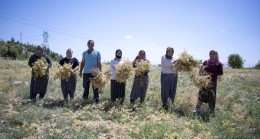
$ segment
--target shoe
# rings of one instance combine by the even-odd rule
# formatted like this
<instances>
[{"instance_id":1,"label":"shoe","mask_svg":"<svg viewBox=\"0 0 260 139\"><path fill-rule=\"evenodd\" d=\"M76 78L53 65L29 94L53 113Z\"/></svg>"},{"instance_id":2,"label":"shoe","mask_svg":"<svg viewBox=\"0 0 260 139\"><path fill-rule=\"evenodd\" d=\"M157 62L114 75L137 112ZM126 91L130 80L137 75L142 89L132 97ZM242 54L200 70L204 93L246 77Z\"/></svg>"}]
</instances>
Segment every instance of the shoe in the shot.
<instances>
[{"instance_id":1,"label":"shoe","mask_svg":"<svg viewBox=\"0 0 260 139\"><path fill-rule=\"evenodd\" d=\"M131 99L130 100L130 104L134 104L135 100Z\"/></svg>"},{"instance_id":2,"label":"shoe","mask_svg":"<svg viewBox=\"0 0 260 139\"><path fill-rule=\"evenodd\" d=\"M201 110L197 108L191 111L194 113L199 113L200 111Z\"/></svg>"},{"instance_id":3,"label":"shoe","mask_svg":"<svg viewBox=\"0 0 260 139\"><path fill-rule=\"evenodd\" d=\"M36 103L36 98L34 98L30 101L34 104Z\"/></svg>"},{"instance_id":4,"label":"shoe","mask_svg":"<svg viewBox=\"0 0 260 139\"><path fill-rule=\"evenodd\" d=\"M74 101L74 98L70 98L70 101Z\"/></svg>"},{"instance_id":5,"label":"shoe","mask_svg":"<svg viewBox=\"0 0 260 139\"><path fill-rule=\"evenodd\" d=\"M95 101L97 103L99 103L99 98L96 98Z\"/></svg>"},{"instance_id":6,"label":"shoe","mask_svg":"<svg viewBox=\"0 0 260 139\"><path fill-rule=\"evenodd\" d=\"M165 110L168 110L168 106L165 104L161 107Z\"/></svg>"}]
</instances>

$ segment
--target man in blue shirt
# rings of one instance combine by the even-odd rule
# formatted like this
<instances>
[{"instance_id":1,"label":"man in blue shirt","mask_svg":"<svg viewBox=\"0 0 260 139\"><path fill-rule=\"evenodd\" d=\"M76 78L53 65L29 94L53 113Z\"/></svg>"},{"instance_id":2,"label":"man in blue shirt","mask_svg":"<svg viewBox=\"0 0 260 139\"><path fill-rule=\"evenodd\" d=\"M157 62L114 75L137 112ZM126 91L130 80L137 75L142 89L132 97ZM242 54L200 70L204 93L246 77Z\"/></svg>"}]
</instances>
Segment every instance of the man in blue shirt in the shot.
<instances>
[{"instance_id":1,"label":"man in blue shirt","mask_svg":"<svg viewBox=\"0 0 260 139\"><path fill-rule=\"evenodd\" d=\"M87 44L88 46L88 50L84 51L82 57L82 59L80 67L80 71L79 76L82 77L82 72L84 68L83 79L83 89L84 87L83 99L86 100L88 99L90 85L90 81L89 78L93 78L92 71L93 68L99 68L100 71L102 71L101 58L100 52L96 50L94 50L94 42L93 40L89 40ZM98 103L99 101L99 96L98 89L94 89L92 85L92 87L94 95L95 102Z\"/></svg>"}]
</instances>

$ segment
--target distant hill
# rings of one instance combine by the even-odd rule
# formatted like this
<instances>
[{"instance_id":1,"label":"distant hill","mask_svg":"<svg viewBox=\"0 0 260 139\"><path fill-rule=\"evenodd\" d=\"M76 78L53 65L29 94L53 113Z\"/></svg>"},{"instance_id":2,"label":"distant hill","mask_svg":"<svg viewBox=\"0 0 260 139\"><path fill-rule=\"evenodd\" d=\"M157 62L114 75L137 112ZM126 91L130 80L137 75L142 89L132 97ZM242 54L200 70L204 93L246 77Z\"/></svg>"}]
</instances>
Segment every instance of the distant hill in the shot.
<instances>
[{"instance_id":1,"label":"distant hill","mask_svg":"<svg viewBox=\"0 0 260 139\"><path fill-rule=\"evenodd\" d=\"M11 38L11 40L6 42L0 39L0 57L3 57L4 59L17 60L15 59L22 60L27 60L31 54L32 54L35 52L37 45L27 44L20 43L19 41L15 41L14 38ZM61 59L62 57L63 56L59 54L52 51L48 48L45 48L45 52L52 60L57 61Z\"/></svg>"}]
</instances>

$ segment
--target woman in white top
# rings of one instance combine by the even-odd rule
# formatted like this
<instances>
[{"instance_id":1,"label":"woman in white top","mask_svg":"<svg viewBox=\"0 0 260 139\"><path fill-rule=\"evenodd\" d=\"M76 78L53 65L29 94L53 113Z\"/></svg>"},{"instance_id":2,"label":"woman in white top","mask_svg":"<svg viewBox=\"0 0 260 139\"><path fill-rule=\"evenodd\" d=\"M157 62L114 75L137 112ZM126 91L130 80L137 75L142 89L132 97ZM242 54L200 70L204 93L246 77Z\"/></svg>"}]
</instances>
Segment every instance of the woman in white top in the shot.
<instances>
[{"instance_id":1,"label":"woman in white top","mask_svg":"<svg viewBox=\"0 0 260 139\"><path fill-rule=\"evenodd\" d=\"M115 58L111 60L110 64L110 68L112 73L111 78L111 101L114 102L116 101L116 98L118 98L120 102L120 104L123 104L125 96L125 83L121 83L116 81L115 77L116 73L116 70L115 65L116 65L122 62L122 51L119 49L117 49L115 53Z\"/></svg>"},{"instance_id":2,"label":"woman in white top","mask_svg":"<svg viewBox=\"0 0 260 139\"><path fill-rule=\"evenodd\" d=\"M176 94L177 83L177 79L178 77L177 72L172 68L174 67L176 62L174 61L172 55L173 57L174 49L170 47L169 46L166 50L166 55L162 56L161 61L161 68L162 66L161 75L161 97L163 106L162 107L166 110L168 109L167 102L167 101L169 97L172 101L172 103L174 103L174 99Z\"/></svg>"}]
</instances>

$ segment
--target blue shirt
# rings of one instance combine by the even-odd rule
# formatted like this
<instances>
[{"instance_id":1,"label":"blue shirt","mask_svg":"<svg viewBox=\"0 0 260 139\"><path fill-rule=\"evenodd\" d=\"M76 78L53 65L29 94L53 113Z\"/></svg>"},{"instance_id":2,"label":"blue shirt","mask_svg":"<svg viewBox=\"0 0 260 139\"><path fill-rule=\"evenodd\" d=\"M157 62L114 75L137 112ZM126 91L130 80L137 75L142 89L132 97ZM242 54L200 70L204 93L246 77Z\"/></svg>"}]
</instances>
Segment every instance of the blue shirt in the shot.
<instances>
[{"instance_id":1,"label":"blue shirt","mask_svg":"<svg viewBox=\"0 0 260 139\"><path fill-rule=\"evenodd\" d=\"M83 52L83 55L85 59L84 72L85 73L93 73L91 72L93 68L98 68L98 65L97 64L99 59L101 59L101 56L99 52L100 51L94 50L89 54L88 51Z\"/></svg>"}]
</instances>

